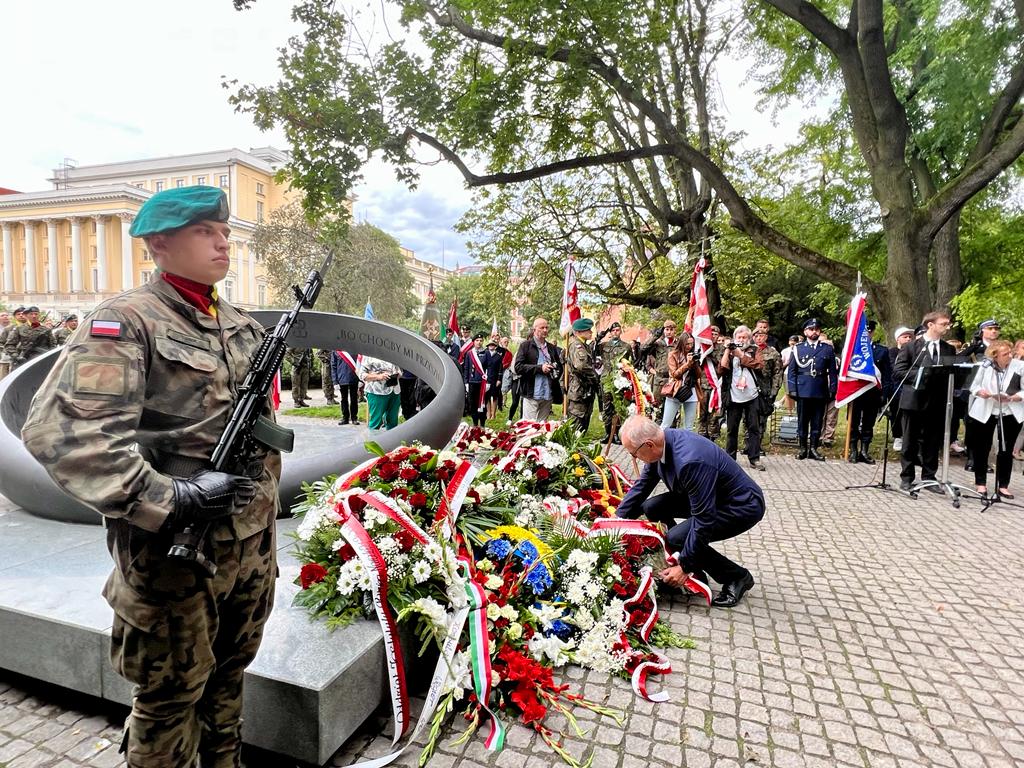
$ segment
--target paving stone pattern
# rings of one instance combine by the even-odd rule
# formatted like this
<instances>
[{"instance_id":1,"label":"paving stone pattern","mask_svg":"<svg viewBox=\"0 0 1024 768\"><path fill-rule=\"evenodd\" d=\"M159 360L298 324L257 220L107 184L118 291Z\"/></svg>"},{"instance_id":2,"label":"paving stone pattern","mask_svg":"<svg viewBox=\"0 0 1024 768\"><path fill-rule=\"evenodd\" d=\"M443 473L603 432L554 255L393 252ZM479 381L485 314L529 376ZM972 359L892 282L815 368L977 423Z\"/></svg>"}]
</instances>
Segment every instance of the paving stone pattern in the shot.
<instances>
[{"instance_id":1,"label":"paving stone pattern","mask_svg":"<svg viewBox=\"0 0 1024 768\"><path fill-rule=\"evenodd\" d=\"M768 513L762 524L722 548L752 570L758 583L735 610L715 610L682 600L661 603L662 614L674 629L695 639L696 650L669 650L675 672L664 681L672 703L657 705L635 698L626 681L570 668L565 679L591 699L626 711L624 727L582 710L579 719L588 736L565 741L570 752L579 757L592 753L595 768L776 766L780 768L960 766L966 768L1024 766L1024 554L1024 505L997 504L983 514L975 501L955 510L946 498L926 493L919 500L875 489L843 490L846 484L878 482L881 469L832 461L822 464L773 455L756 478L767 490ZM0 768L114 766L124 709L0 671ZM512 725L504 753L488 756L477 735L460 748L443 739L431 767L558 765L559 761L534 733ZM332 758L330 765L341 766L390 751L381 717L368 723ZM266 753L248 752L246 765L286 766L294 763ZM419 751L413 747L395 764L414 767ZM956 468L953 479L970 485L968 474Z\"/></svg>"}]
</instances>

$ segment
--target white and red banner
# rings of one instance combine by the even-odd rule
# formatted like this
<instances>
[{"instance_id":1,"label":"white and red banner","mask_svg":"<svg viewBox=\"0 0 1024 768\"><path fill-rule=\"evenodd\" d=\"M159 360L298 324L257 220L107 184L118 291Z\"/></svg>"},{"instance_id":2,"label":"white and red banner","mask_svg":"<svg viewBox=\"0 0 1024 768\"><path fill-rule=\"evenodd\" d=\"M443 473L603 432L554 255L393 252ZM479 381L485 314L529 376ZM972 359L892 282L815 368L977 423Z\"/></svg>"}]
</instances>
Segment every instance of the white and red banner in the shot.
<instances>
[{"instance_id":1,"label":"white and red banner","mask_svg":"<svg viewBox=\"0 0 1024 768\"><path fill-rule=\"evenodd\" d=\"M573 322L581 318L582 314L578 301L578 292L577 281L574 266L574 262L571 258L567 263L563 289L562 308L562 313L559 330L562 335L568 335L571 331Z\"/></svg>"},{"instance_id":2,"label":"white and red banner","mask_svg":"<svg viewBox=\"0 0 1024 768\"><path fill-rule=\"evenodd\" d=\"M276 372L273 380L270 394L270 398L273 410L275 411L279 410L281 402L281 390L282 384L280 367Z\"/></svg>"},{"instance_id":3,"label":"white and red banner","mask_svg":"<svg viewBox=\"0 0 1024 768\"><path fill-rule=\"evenodd\" d=\"M836 398L836 407L840 407L849 403L866 392L881 385L880 375L873 358L872 341L866 322L866 293L858 293L852 298L848 311L846 334L839 366L838 384Z\"/></svg>"},{"instance_id":4,"label":"white and red banner","mask_svg":"<svg viewBox=\"0 0 1024 768\"><path fill-rule=\"evenodd\" d=\"M357 372L358 362L352 358L351 354L342 350L336 350L335 353L341 359L351 368L353 372Z\"/></svg>"},{"instance_id":5,"label":"white and red banner","mask_svg":"<svg viewBox=\"0 0 1024 768\"><path fill-rule=\"evenodd\" d=\"M461 335L457 314L457 297L453 299L451 304L447 324L447 331L450 337L453 333L457 340Z\"/></svg>"},{"instance_id":6,"label":"white and red banner","mask_svg":"<svg viewBox=\"0 0 1024 768\"><path fill-rule=\"evenodd\" d=\"M695 265L692 279L688 312L684 327L694 338L695 348L700 354L703 375L710 394L707 407L711 412L721 406L720 386L721 382L709 353L713 352L714 344L711 333L711 320L704 271L706 267L705 259L702 255Z\"/></svg>"}]
</instances>

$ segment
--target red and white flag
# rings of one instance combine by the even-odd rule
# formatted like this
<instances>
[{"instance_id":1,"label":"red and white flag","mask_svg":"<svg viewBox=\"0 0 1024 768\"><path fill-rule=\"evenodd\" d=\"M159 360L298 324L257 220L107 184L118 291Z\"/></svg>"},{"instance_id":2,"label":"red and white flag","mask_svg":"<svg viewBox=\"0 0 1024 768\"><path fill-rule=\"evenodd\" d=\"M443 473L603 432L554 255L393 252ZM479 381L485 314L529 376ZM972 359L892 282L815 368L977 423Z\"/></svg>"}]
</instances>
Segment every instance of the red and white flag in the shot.
<instances>
[{"instance_id":1,"label":"red and white flag","mask_svg":"<svg viewBox=\"0 0 1024 768\"><path fill-rule=\"evenodd\" d=\"M710 391L708 406L710 412L721 406L720 386L721 382L710 354L715 346L711 332L711 320L704 271L706 263L702 255L695 265L692 279L688 312L684 327L694 337L695 349L701 356L702 372L706 383Z\"/></svg>"},{"instance_id":2,"label":"red and white flag","mask_svg":"<svg viewBox=\"0 0 1024 768\"><path fill-rule=\"evenodd\" d=\"M281 372L279 368L274 377L272 384L270 396L273 410L275 411L279 410L281 402Z\"/></svg>"},{"instance_id":3,"label":"red and white flag","mask_svg":"<svg viewBox=\"0 0 1024 768\"><path fill-rule=\"evenodd\" d=\"M496 317L492 317L492 321L491 338L495 338L499 336L499 330L497 322Z\"/></svg>"},{"instance_id":4,"label":"red and white flag","mask_svg":"<svg viewBox=\"0 0 1024 768\"><path fill-rule=\"evenodd\" d=\"M881 377L874 360L870 334L867 329L866 316L866 293L858 293L852 298L848 311L846 334L840 362L836 400L836 408L847 404L866 392L881 386Z\"/></svg>"},{"instance_id":5,"label":"red and white flag","mask_svg":"<svg viewBox=\"0 0 1024 768\"><path fill-rule=\"evenodd\" d=\"M581 318L581 310L578 303L578 292L576 276L574 266L574 262L571 258L567 263L563 290L562 309L562 314L559 331L563 335L567 335L572 330L572 323Z\"/></svg>"},{"instance_id":6,"label":"red and white flag","mask_svg":"<svg viewBox=\"0 0 1024 768\"><path fill-rule=\"evenodd\" d=\"M447 324L447 329L449 336L454 335L455 338L459 338L461 334L457 314L457 297L455 297L451 304Z\"/></svg>"}]
</instances>

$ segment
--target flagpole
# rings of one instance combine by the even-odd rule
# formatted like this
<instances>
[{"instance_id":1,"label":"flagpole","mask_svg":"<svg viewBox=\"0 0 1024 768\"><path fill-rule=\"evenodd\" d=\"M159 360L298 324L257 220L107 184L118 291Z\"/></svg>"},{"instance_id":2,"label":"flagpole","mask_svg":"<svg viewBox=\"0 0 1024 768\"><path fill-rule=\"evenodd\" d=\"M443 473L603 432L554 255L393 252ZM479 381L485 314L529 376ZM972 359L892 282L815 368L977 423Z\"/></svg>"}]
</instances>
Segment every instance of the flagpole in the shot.
<instances>
[{"instance_id":1,"label":"flagpole","mask_svg":"<svg viewBox=\"0 0 1024 768\"><path fill-rule=\"evenodd\" d=\"M849 461L849 456L852 425L852 401L846 404L847 418L846 437L845 435L843 458L845 461ZM861 273L858 269L857 275L857 279L855 291L855 298L861 291ZM849 309L848 311L847 325L849 328Z\"/></svg>"}]
</instances>

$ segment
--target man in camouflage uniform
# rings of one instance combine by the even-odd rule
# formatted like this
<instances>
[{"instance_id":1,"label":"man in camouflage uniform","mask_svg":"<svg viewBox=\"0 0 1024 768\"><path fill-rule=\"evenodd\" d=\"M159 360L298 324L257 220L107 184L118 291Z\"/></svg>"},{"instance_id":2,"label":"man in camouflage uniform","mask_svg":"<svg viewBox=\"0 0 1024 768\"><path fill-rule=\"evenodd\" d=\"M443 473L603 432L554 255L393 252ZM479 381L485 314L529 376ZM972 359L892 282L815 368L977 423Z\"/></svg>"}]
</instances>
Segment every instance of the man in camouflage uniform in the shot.
<instances>
[{"instance_id":1,"label":"man in camouflage uniform","mask_svg":"<svg viewBox=\"0 0 1024 768\"><path fill-rule=\"evenodd\" d=\"M322 388L328 405L333 405L337 404L333 381L331 375L331 358L334 353L330 350L318 350L316 354L318 360L320 364L322 381Z\"/></svg>"},{"instance_id":2,"label":"man in camouflage uniform","mask_svg":"<svg viewBox=\"0 0 1024 768\"><path fill-rule=\"evenodd\" d=\"M10 367L8 358L4 350L6 336L10 329L14 327L14 323L11 318L9 312L0 312L0 381L6 376Z\"/></svg>"},{"instance_id":3,"label":"man in camouflage uniform","mask_svg":"<svg viewBox=\"0 0 1024 768\"><path fill-rule=\"evenodd\" d=\"M599 393L599 399L601 410L601 415L605 430L604 440L607 441L611 436L613 422L615 413L613 396L606 390L606 383L617 375L618 369L617 365L619 360L631 353L630 345L621 339L621 324L614 321L607 331L609 337L602 342L600 333L597 342L598 353L601 363ZM615 438L618 441L617 434Z\"/></svg>"},{"instance_id":4,"label":"man in camouflage uniform","mask_svg":"<svg viewBox=\"0 0 1024 768\"><path fill-rule=\"evenodd\" d=\"M668 356L676 340L676 323L670 319L664 321L663 327L654 331L650 340L641 350L638 365L647 364L647 369L651 374L651 386L656 408L660 411L664 404L664 397L661 393L661 388L668 380Z\"/></svg>"},{"instance_id":5,"label":"man in camouflage uniform","mask_svg":"<svg viewBox=\"0 0 1024 768\"><path fill-rule=\"evenodd\" d=\"M292 366L292 396L295 409L309 407L306 401L312 362L312 350L308 349L289 348L286 353L286 357Z\"/></svg>"},{"instance_id":6,"label":"man in camouflage uniform","mask_svg":"<svg viewBox=\"0 0 1024 768\"><path fill-rule=\"evenodd\" d=\"M77 316L72 314L65 318L61 327L55 329L52 333L55 346L63 346L78 327L78 321Z\"/></svg>"},{"instance_id":7,"label":"man in camouflage uniform","mask_svg":"<svg viewBox=\"0 0 1024 768\"><path fill-rule=\"evenodd\" d=\"M585 434L589 427L595 396L600 385L599 378L595 368L593 351L588 342L593 334L593 320L581 318L572 323L573 337L568 344L567 363L569 376L568 383L566 411L567 417L575 421L578 429Z\"/></svg>"},{"instance_id":8,"label":"man in camouflage uniform","mask_svg":"<svg viewBox=\"0 0 1024 768\"><path fill-rule=\"evenodd\" d=\"M768 429L768 421L771 414L774 410L774 404L782 383L783 371L781 355L769 342L770 336L766 321L760 320L757 325L752 337L755 344L761 352L764 363L762 370L756 375L760 400L760 419L762 454L766 453L765 448L770 442L770 435Z\"/></svg>"},{"instance_id":9,"label":"man in camouflage uniform","mask_svg":"<svg viewBox=\"0 0 1024 768\"><path fill-rule=\"evenodd\" d=\"M51 330L39 322L39 308L32 306L25 309L25 322L7 333L4 349L5 353L10 359L10 369L14 370L19 366L53 348L54 344Z\"/></svg>"},{"instance_id":10,"label":"man in camouflage uniform","mask_svg":"<svg viewBox=\"0 0 1024 768\"><path fill-rule=\"evenodd\" d=\"M212 286L229 271L228 208L223 191L212 187L184 187L156 194L144 204L132 225L131 235L144 238L160 270L158 279L103 302L71 338L35 398L22 433L25 446L67 493L105 516L108 546L116 564L102 592L114 611L110 654L115 671L136 685L122 748L131 767L195 766L197 755L203 768L239 767L243 671L256 654L273 601L276 572L274 523L278 508L279 455L269 450L246 467L231 467L232 474L208 469L211 456L263 332L258 323L217 296ZM212 579L185 560L167 557L173 534L188 525L209 529L202 548L218 569ZM273 420L273 411L267 406L262 418Z\"/></svg>"}]
</instances>

